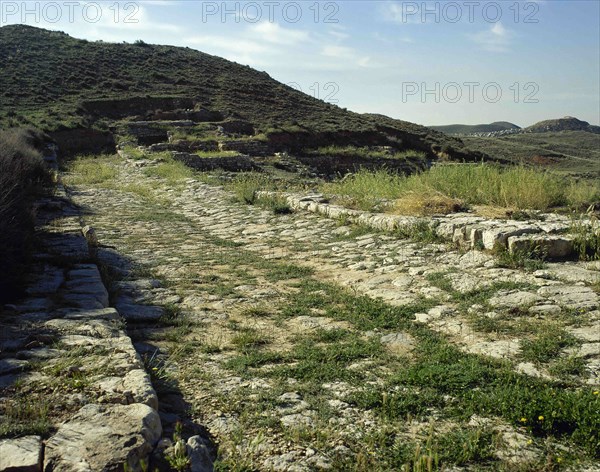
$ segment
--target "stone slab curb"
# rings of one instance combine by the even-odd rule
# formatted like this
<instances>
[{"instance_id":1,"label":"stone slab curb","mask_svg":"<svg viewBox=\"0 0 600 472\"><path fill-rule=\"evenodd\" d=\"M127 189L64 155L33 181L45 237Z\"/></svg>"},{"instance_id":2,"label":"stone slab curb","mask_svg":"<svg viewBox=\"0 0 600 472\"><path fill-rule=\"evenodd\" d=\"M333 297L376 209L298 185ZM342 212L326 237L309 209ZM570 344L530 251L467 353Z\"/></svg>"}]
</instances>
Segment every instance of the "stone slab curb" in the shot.
<instances>
[{"instance_id":1,"label":"stone slab curb","mask_svg":"<svg viewBox=\"0 0 600 472\"><path fill-rule=\"evenodd\" d=\"M340 206L327 203L322 195L301 196L292 194L281 194L274 192L258 192L257 196L283 196L291 208L320 214L329 218L342 219L378 230L392 232L409 232L418 227L429 227L441 238L474 249L480 248L490 250L503 246L512 253L530 251L534 249L551 259L560 259L575 255L574 238L566 233L571 229L571 219L557 215L547 215L546 221L491 220L465 213L458 213L445 216L435 216L429 218L380 214L348 209Z\"/></svg>"}]
</instances>

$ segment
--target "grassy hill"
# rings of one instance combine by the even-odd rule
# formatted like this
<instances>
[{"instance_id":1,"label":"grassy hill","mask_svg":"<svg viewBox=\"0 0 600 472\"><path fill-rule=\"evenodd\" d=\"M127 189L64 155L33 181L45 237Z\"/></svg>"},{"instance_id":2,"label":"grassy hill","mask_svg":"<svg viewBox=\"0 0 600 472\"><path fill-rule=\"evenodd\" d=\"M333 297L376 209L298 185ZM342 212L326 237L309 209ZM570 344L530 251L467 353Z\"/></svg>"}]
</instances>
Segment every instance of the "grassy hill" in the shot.
<instances>
[{"instance_id":1,"label":"grassy hill","mask_svg":"<svg viewBox=\"0 0 600 472\"><path fill-rule=\"evenodd\" d=\"M558 132L563 131L583 131L600 134L600 127L591 125L587 122L573 117L563 117L565 118L546 120L542 121L535 124L524 129L525 132L532 133Z\"/></svg>"},{"instance_id":2,"label":"grassy hill","mask_svg":"<svg viewBox=\"0 0 600 472\"><path fill-rule=\"evenodd\" d=\"M430 126L431 129L449 134L464 134L481 133L496 132L506 130L517 130L522 128L510 122L496 122L489 124L467 125L459 124L436 126Z\"/></svg>"},{"instance_id":3,"label":"grassy hill","mask_svg":"<svg viewBox=\"0 0 600 472\"><path fill-rule=\"evenodd\" d=\"M561 132L523 133L499 137L467 137L461 138L470 149L479 150L485 152L497 160L509 163L524 163L543 167L550 170L593 178L600 178L600 134L596 134L585 131L559 131Z\"/></svg>"},{"instance_id":4,"label":"grassy hill","mask_svg":"<svg viewBox=\"0 0 600 472\"><path fill-rule=\"evenodd\" d=\"M290 140L302 143L315 141L317 145L339 144L345 141L359 145L390 145L397 148L416 148L433 156L443 148L455 152L457 158L481 158L478 154L471 155L461 141L421 126L377 116L366 116L351 112L301 93L269 77L267 73L188 48L152 45L141 42L133 44L93 42L73 38L65 34L21 25L0 27L0 121L0 127L31 125L47 131L75 128L107 129L119 118L167 108L191 108L218 115L223 119L247 120L258 134L274 132L294 134Z\"/></svg>"}]
</instances>

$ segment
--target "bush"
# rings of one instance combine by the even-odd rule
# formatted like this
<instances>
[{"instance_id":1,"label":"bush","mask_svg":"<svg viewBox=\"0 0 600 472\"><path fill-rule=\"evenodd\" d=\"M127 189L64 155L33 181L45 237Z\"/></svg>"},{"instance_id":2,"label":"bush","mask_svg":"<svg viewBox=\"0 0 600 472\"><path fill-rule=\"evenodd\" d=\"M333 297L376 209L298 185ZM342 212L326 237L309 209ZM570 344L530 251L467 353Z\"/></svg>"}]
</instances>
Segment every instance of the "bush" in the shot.
<instances>
[{"instance_id":1,"label":"bush","mask_svg":"<svg viewBox=\"0 0 600 472\"><path fill-rule=\"evenodd\" d=\"M26 262L34 231L34 216L33 204L36 197L40 195L42 189L50 183L50 175L41 156L40 149L49 138L41 132L29 129L15 129L0 132L0 297L0 301L6 301L18 286L20 281L14 274L23 274L22 267Z\"/></svg>"}]
</instances>

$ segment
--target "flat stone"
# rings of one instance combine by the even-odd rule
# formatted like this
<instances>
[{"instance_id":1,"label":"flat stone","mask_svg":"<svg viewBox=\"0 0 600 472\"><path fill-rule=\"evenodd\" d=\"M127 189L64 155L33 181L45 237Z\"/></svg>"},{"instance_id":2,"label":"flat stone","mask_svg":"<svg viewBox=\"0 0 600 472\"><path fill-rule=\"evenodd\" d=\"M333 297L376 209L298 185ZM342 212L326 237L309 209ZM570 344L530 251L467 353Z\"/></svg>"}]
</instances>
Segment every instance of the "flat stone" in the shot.
<instances>
[{"instance_id":1,"label":"flat stone","mask_svg":"<svg viewBox=\"0 0 600 472\"><path fill-rule=\"evenodd\" d=\"M407 288L411 286L413 282L413 277L412 277L408 275L400 275L400 276L393 279L391 283L394 287L401 288Z\"/></svg>"},{"instance_id":2,"label":"flat stone","mask_svg":"<svg viewBox=\"0 0 600 472\"><path fill-rule=\"evenodd\" d=\"M453 315L455 313L455 309L449 306L442 305L431 308L428 312L430 319L438 319Z\"/></svg>"},{"instance_id":3,"label":"flat stone","mask_svg":"<svg viewBox=\"0 0 600 472\"><path fill-rule=\"evenodd\" d=\"M545 316L546 315L557 315L561 313L562 309L557 305L553 305L546 304L542 305L533 306L529 308L529 312L533 314Z\"/></svg>"},{"instance_id":4,"label":"flat stone","mask_svg":"<svg viewBox=\"0 0 600 472\"><path fill-rule=\"evenodd\" d=\"M41 472L42 468L42 441L40 436L25 436L20 438L0 440L0 472Z\"/></svg>"},{"instance_id":5,"label":"flat stone","mask_svg":"<svg viewBox=\"0 0 600 472\"><path fill-rule=\"evenodd\" d=\"M290 428L307 427L313 426L314 422L311 417L305 414L297 413L282 416L280 420L283 425Z\"/></svg>"},{"instance_id":6,"label":"flat stone","mask_svg":"<svg viewBox=\"0 0 600 472\"><path fill-rule=\"evenodd\" d=\"M597 322L592 325L587 326L583 326L576 328L569 328L568 331L575 336L583 340L590 342L600 343L600 322Z\"/></svg>"},{"instance_id":7,"label":"flat stone","mask_svg":"<svg viewBox=\"0 0 600 472\"><path fill-rule=\"evenodd\" d=\"M551 300L560 305L568 308L579 309L586 311L593 310L599 306L598 300L598 296L591 288L583 286L575 285L567 286L563 285L544 286L538 290L538 294Z\"/></svg>"},{"instance_id":8,"label":"flat stone","mask_svg":"<svg viewBox=\"0 0 600 472\"><path fill-rule=\"evenodd\" d=\"M122 317L129 321L158 321L164 313L164 309L158 306L140 305L121 303L116 305L116 308Z\"/></svg>"},{"instance_id":9,"label":"flat stone","mask_svg":"<svg viewBox=\"0 0 600 472\"><path fill-rule=\"evenodd\" d=\"M389 350L397 354L403 354L411 352L415 346L415 340L411 335L407 333L400 332L398 333L392 333L385 335L380 338L380 342L386 346Z\"/></svg>"},{"instance_id":10,"label":"flat stone","mask_svg":"<svg viewBox=\"0 0 600 472\"><path fill-rule=\"evenodd\" d=\"M495 228L491 228L483 230L482 235L482 242L485 249L491 250L498 245L506 247L509 238L519 236L526 234L538 233L540 231L537 227L531 226L516 227L512 226L502 226Z\"/></svg>"},{"instance_id":11,"label":"flat stone","mask_svg":"<svg viewBox=\"0 0 600 472\"><path fill-rule=\"evenodd\" d=\"M520 363L516 366L516 371L533 377L548 378L548 376L539 371L536 366L532 363L528 362Z\"/></svg>"},{"instance_id":12,"label":"flat stone","mask_svg":"<svg viewBox=\"0 0 600 472\"><path fill-rule=\"evenodd\" d=\"M26 293L29 295L48 295L56 293L64 281L64 270L52 266L46 265L43 270L44 271L40 278L31 286L27 288Z\"/></svg>"},{"instance_id":13,"label":"flat stone","mask_svg":"<svg viewBox=\"0 0 600 472\"><path fill-rule=\"evenodd\" d=\"M600 272L587 268L581 267L580 265L570 264L562 264L552 263L548 265L547 272L556 278L566 282L573 283L584 282L592 285L600 282Z\"/></svg>"},{"instance_id":14,"label":"flat stone","mask_svg":"<svg viewBox=\"0 0 600 472\"><path fill-rule=\"evenodd\" d=\"M17 352L16 357L19 359L26 359L45 360L55 358L61 354L61 350L45 347L38 348L22 351Z\"/></svg>"},{"instance_id":15,"label":"flat stone","mask_svg":"<svg viewBox=\"0 0 600 472\"><path fill-rule=\"evenodd\" d=\"M513 236L508 238L508 248L511 253L520 252L525 253L533 249L539 251L547 257L553 259L565 258L571 255L574 250L572 238L568 236L554 235L542 234L544 235L535 235Z\"/></svg>"},{"instance_id":16,"label":"flat stone","mask_svg":"<svg viewBox=\"0 0 600 472\"><path fill-rule=\"evenodd\" d=\"M541 301L544 301L542 297L534 293L522 291L518 291L514 292L500 292L489 300L490 305L497 308L509 308L528 307Z\"/></svg>"},{"instance_id":17,"label":"flat stone","mask_svg":"<svg viewBox=\"0 0 600 472\"><path fill-rule=\"evenodd\" d=\"M66 313L63 318L69 320L96 320L94 319L103 320L119 320L120 316L118 312L113 308L103 308L101 309L88 309L90 310L83 309L72 311Z\"/></svg>"},{"instance_id":18,"label":"flat stone","mask_svg":"<svg viewBox=\"0 0 600 472\"><path fill-rule=\"evenodd\" d=\"M45 451L44 470L51 470L56 472L69 471L91 472L105 470L118 470L127 462L131 470L140 470L140 459L146 460L161 436L162 429L158 413L147 405L140 404L122 405L106 405L88 404L81 408L77 414L60 426L56 434L47 441Z\"/></svg>"},{"instance_id":19,"label":"flat stone","mask_svg":"<svg viewBox=\"0 0 600 472\"><path fill-rule=\"evenodd\" d=\"M95 289L90 287L84 291L74 291L63 294L63 301L68 305L80 308L99 309L108 307L109 303L108 294L105 289L99 290L97 286Z\"/></svg>"},{"instance_id":20,"label":"flat stone","mask_svg":"<svg viewBox=\"0 0 600 472\"><path fill-rule=\"evenodd\" d=\"M4 359L0 359L0 375L8 374L22 371L30 364L26 361L12 358L8 358Z\"/></svg>"},{"instance_id":21,"label":"flat stone","mask_svg":"<svg viewBox=\"0 0 600 472\"><path fill-rule=\"evenodd\" d=\"M187 454L190 461L190 472L213 472L214 468L213 464L214 460L214 456L211 452L210 442L199 436L193 436L188 439L186 446Z\"/></svg>"},{"instance_id":22,"label":"flat stone","mask_svg":"<svg viewBox=\"0 0 600 472\"><path fill-rule=\"evenodd\" d=\"M27 312L31 312L48 311L52 307L52 303L50 299L46 298L31 298L16 306L16 310L23 313Z\"/></svg>"},{"instance_id":23,"label":"flat stone","mask_svg":"<svg viewBox=\"0 0 600 472\"><path fill-rule=\"evenodd\" d=\"M520 349L520 340L500 340L498 341L486 341L478 342L467 347L467 350L472 353L487 355L496 358L507 358L512 357L519 353Z\"/></svg>"}]
</instances>

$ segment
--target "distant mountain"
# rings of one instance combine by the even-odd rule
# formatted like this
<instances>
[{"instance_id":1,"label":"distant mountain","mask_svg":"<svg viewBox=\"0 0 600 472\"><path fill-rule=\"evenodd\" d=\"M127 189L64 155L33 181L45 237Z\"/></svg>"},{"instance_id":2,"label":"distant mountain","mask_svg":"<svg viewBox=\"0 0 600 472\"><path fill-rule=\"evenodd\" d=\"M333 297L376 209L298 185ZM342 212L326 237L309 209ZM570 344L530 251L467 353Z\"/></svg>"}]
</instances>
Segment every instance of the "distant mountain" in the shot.
<instances>
[{"instance_id":1,"label":"distant mountain","mask_svg":"<svg viewBox=\"0 0 600 472\"><path fill-rule=\"evenodd\" d=\"M589 125L589 123L570 116L563 117L565 118L547 120L539 122L524 129L523 131L529 133L559 132L560 131L585 131L597 134L600 134L600 126Z\"/></svg>"},{"instance_id":2,"label":"distant mountain","mask_svg":"<svg viewBox=\"0 0 600 472\"><path fill-rule=\"evenodd\" d=\"M510 122L495 122L490 124L468 125L459 124L435 126L429 126L429 128L448 134L464 134L487 133L498 132L508 130L520 130L520 127Z\"/></svg>"},{"instance_id":3,"label":"distant mountain","mask_svg":"<svg viewBox=\"0 0 600 472\"><path fill-rule=\"evenodd\" d=\"M189 48L153 45L138 41L133 44L96 42L75 39L63 33L21 25L9 25L0 29L0 127L32 125L49 132L76 129L101 129L106 133L118 120L129 119L143 120L158 116L184 116L197 122L235 122L240 129L249 130L249 134L264 134L281 148L299 148L329 145L389 146L399 149L424 150L432 159L444 152L444 157L481 160L481 153L471 155L460 140L422 126L375 115L361 115L316 99L272 79L267 73Z\"/></svg>"}]
</instances>

